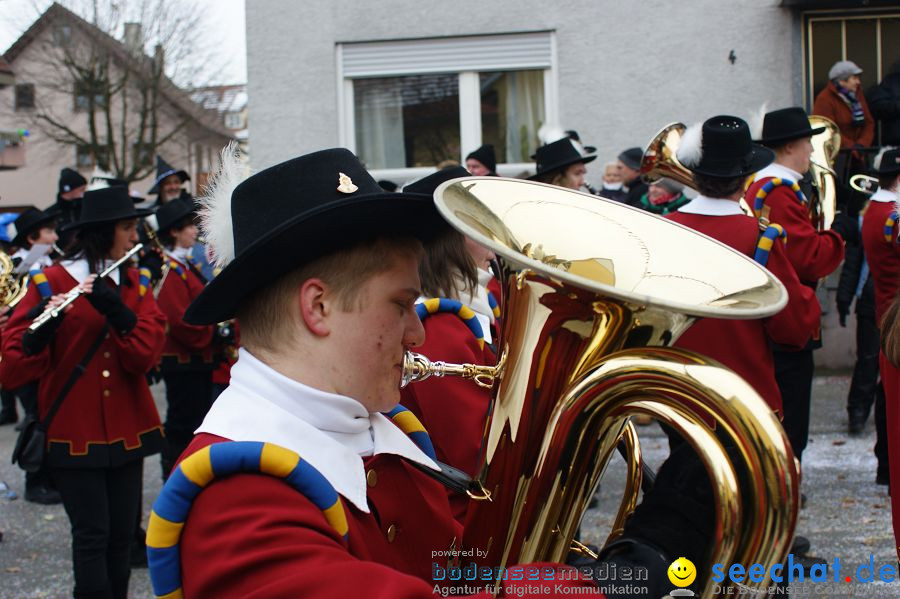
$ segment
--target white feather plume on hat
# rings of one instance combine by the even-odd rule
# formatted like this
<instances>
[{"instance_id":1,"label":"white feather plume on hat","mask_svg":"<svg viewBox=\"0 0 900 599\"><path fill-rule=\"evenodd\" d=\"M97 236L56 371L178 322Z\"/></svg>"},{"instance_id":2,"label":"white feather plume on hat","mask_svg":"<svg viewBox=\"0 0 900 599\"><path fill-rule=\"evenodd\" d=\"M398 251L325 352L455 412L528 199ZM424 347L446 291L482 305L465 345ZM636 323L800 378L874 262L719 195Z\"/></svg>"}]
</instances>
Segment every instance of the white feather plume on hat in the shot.
<instances>
[{"instance_id":1,"label":"white feather plume on hat","mask_svg":"<svg viewBox=\"0 0 900 599\"><path fill-rule=\"evenodd\" d=\"M235 256L231 203L233 190L249 175L247 167L242 161L240 148L235 141L231 141L221 152L220 168L209 178L204 195L198 198L200 225L207 240L209 256L217 268L224 268Z\"/></svg>"},{"instance_id":2,"label":"white feather plume on hat","mask_svg":"<svg viewBox=\"0 0 900 599\"><path fill-rule=\"evenodd\" d=\"M881 164L885 153L888 151L898 149L894 146L883 146L875 157L873 161L873 169L877 171L881 169Z\"/></svg>"},{"instance_id":3,"label":"white feather plume on hat","mask_svg":"<svg viewBox=\"0 0 900 599\"><path fill-rule=\"evenodd\" d=\"M538 131L538 137L543 146L544 145L569 137L567 133L562 128L557 125L551 125L545 124L540 127Z\"/></svg>"},{"instance_id":4,"label":"white feather plume on hat","mask_svg":"<svg viewBox=\"0 0 900 599\"><path fill-rule=\"evenodd\" d=\"M747 120L751 136L751 139L756 140L762 139L764 126L765 116L768 111L768 103L764 102L757 111L751 114Z\"/></svg>"},{"instance_id":5,"label":"white feather plume on hat","mask_svg":"<svg viewBox=\"0 0 900 599\"><path fill-rule=\"evenodd\" d=\"M95 167L90 177L90 181L85 191L92 191L109 187L109 179L115 178L112 174L104 170L99 167Z\"/></svg>"},{"instance_id":6,"label":"white feather plume on hat","mask_svg":"<svg viewBox=\"0 0 900 599\"><path fill-rule=\"evenodd\" d=\"M684 165L689 168L693 167L699 164L702 157L702 123L695 123L687 128L682 136L676 155L677 159Z\"/></svg>"}]
</instances>

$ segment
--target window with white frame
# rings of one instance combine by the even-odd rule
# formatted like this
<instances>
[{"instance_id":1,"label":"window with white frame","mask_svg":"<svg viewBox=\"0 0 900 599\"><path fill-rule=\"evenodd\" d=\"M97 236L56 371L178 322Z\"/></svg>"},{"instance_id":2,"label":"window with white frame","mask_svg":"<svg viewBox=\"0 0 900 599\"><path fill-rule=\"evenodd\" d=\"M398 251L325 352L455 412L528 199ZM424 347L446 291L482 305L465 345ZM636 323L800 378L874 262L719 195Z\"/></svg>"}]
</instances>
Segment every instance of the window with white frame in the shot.
<instances>
[{"instance_id":1,"label":"window with white frame","mask_svg":"<svg viewBox=\"0 0 900 599\"><path fill-rule=\"evenodd\" d=\"M526 164L538 143L537 132L542 124L555 121L555 87L553 81L553 32L530 33L338 44L340 87L342 95L342 142L355 151L370 169L399 169L433 166L447 159L461 161L465 155L485 142L494 145L498 163Z\"/></svg>"}]
</instances>

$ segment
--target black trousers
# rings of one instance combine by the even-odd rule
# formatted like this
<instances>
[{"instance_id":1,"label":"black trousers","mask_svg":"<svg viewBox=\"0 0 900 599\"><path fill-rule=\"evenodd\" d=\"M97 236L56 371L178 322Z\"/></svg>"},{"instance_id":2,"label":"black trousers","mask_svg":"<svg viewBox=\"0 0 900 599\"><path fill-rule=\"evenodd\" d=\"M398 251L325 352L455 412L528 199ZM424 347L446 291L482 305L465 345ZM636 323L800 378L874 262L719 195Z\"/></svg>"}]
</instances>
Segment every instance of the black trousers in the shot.
<instances>
[{"instance_id":1,"label":"black trousers","mask_svg":"<svg viewBox=\"0 0 900 599\"><path fill-rule=\"evenodd\" d=\"M814 371L813 349L805 349L800 351L774 351L775 377L782 397L783 415L783 426L797 459L801 460L808 441L811 404L811 390Z\"/></svg>"},{"instance_id":2,"label":"black trousers","mask_svg":"<svg viewBox=\"0 0 900 599\"><path fill-rule=\"evenodd\" d=\"M868 417L872 406L876 398L876 390L880 385L879 380L879 331L875 318L874 310L857 311L856 318L857 322L856 339L857 346L856 357L850 388L847 399L847 409L850 419L859 418L864 422Z\"/></svg>"},{"instance_id":3,"label":"black trousers","mask_svg":"<svg viewBox=\"0 0 900 599\"><path fill-rule=\"evenodd\" d=\"M5 417L12 417L17 416L16 401L16 396L13 391L5 389L0 389L0 413Z\"/></svg>"},{"instance_id":4,"label":"black trousers","mask_svg":"<svg viewBox=\"0 0 900 599\"><path fill-rule=\"evenodd\" d=\"M161 465L164 480L168 477L178 458L192 440L194 431L199 427L212 404L212 372L208 370L187 370L183 371L163 371L163 379L166 386L167 412L164 427L166 443L161 454Z\"/></svg>"},{"instance_id":5,"label":"black trousers","mask_svg":"<svg viewBox=\"0 0 900 599\"><path fill-rule=\"evenodd\" d=\"M876 442L874 448L874 453L877 459L877 473L882 475L885 479L889 474L889 458L887 438L887 431L885 407L885 394L882 381L880 379L876 388L875 397L875 412Z\"/></svg>"},{"instance_id":6,"label":"black trousers","mask_svg":"<svg viewBox=\"0 0 900 599\"><path fill-rule=\"evenodd\" d=\"M73 566L75 584L74 599L127 599L130 570L129 552L140 504L143 460L136 460L118 467L85 469L51 468L51 475L60 493L71 525Z\"/></svg>"}]
</instances>

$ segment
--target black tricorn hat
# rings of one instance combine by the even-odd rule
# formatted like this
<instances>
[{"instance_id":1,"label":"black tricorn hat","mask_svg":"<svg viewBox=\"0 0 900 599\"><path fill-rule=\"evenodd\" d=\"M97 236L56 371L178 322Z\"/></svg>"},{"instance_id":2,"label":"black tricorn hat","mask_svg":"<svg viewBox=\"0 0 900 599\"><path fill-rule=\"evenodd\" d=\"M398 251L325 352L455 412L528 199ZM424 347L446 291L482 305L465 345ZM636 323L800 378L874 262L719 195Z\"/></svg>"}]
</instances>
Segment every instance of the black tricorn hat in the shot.
<instances>
[{"instance_id":1,"label":"black tricorn hat","mask_svg":"<svg viewBox=\"0 0 900 599\"><path fill-rule=\"evenodd\" d=\"M794 140L813 136L824 131L825 127L811 128L807 113L800 107L791 107L765 113L761 137L757 142L768 147L776 147Z\"/></svg>"},{"instance_id":2,"label":"black tricorn hat","mask_svg":"<svg viewBox=\"0 0 900 599\"><path fill-rule=\"evenodd\" d=\"M157 155L156 157L157 163L157 175L153 185L148 192L148 194L159 194L159 185L163 180L172 175L177 175L180 179L182 183L191 179L190 178L186 171L176 169L163 160L161 156Z\"/></svg>"},{"instance_id":3,"label":"black tricorn hat","mask_svg":"<svg viewBox=\"0 0 900 599\"><path fill-rule=\"evenodd\" d=\"M880 175L888 175L898 173L900 173L900 149L890 149L883 152L877 169L874 170L875 174Z\"/></svg>"},{"instance_id":4,"label":"black tricorn hat","mask_svg":"<svg viewBox=\"0 0 900 599\"><path fill-rule=\"evenodd\" d=\"M596 155L584 155L579 152L569 137L565 138L540 146L532 157L536 162L536 174L528 178L533 180L544 174L578 163L587 163L596 159Z\"/></svg>"},{"instance_id":5,"label":"black tricorn hat","mask_svg":"<svg viewBox=\"0 0 900 599\"><path fill-rule=\"evenodd\" d=\"M230 195L234 257L188 308L184 318L191 324L211 324L232 318L246 298L283 275L315 259L378 237L407 236L426 241L432 238L444 223L433 202L423 202L420 195L383 191L350 150L335 148L304 155L261 171L239 184Z\"/></svg>"},{"instance_id":6,"label":"black tricorn hat","mask_svg":"<svg viewBox=\"0 0 900 599\"><path fill-rule=\"evenodd\" d=\"M22 246L28 234L37 230L44 224L52 222L55 218L54 214L49 214L32 206L22 212L11 224L15 231L12 239L12 243L18 246Z\"/></svg>"},{"instance_id":7,"label":"black tricorn hat","mask_svg":"<svg viewBox=\"0 0 900 599\"><path fill-rule=\"evenodd\" d=\"M770 149L752 142L748 124L743 120L735 116L721 115L709 119L703 123L700 129L699 150L699 160L693 161L687 157L689 143L684 143L690 138L690 132L686 132L682 139L677 155L684 166L693 172L711 177L730 178L749 175L762 169L774 160L774 152Z\"/></svg>"},{"instance_id":8,"label":"black tricorn hat","mask_svg":"<svg viewBox=\"0 0 900 599\"><path fill-rule=\"evenodd\" d=\"M87 180L75 170L67 167L65 167L60 171L60 175L58 185L58 193L60 194L68 192L88 184Z\"/></svg>"},{"instance_id":9,"label":"black tricorn hat","mask_svg":"<svg viewBox=\"0 0 900 599\"><path fill-rule=\"evenodd\" d=\"M484 144L466 156L466 160L475 159L487 168L492 173L496 173L496 159L494 147L490 144Z\"/></svg>"},{"instance_id":10,"label":"black tricorn hat","mask_svg":"<svg viewBox=\"0 0 900 599\"><path fill-rule=\"evenodd\" d=\"M194 207L190 195L186 198L183 196L168 202L158 207L155 212L157 224L157 231L161 233L164 232L185 218L194 214Z\"/></svg>"},{"instance_id":11,"label":"black tricorn hat","mask_svg":"<svg viewBox=\"0 0 900 599\"><path fill-rule=\"evenodd\" d=\"M407 184L403 188L403 193L414 194L422 196L433 200L433 194L437 187L446 181L458 178L471 176L468 170L461 166L453 166L438 171L422 178Z\"/></svg>"},{"instance_id":12,"label":"black tricorn hat","mask_svg":"<svg viewBox=\"0 0 900 599\"><path fill-rule=\"evenodd\" d=\"M126 187L116 186L86 192L82 199L80 220L61 226L62 231L134 218L139 218L152 214L151 210L136 209Z\"/></svg>"}]
</instances>

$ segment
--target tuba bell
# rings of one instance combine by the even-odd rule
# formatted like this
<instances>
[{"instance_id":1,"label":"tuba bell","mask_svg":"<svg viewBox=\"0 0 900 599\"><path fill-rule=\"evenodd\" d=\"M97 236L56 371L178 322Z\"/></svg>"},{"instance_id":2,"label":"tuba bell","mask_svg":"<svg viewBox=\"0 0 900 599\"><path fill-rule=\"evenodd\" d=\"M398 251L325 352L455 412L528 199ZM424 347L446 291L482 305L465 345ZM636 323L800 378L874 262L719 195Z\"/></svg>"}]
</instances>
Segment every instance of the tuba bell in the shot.
<instances>
[{"instance_id":1,"label":"tuba bell","mask_svg":"<svg viewBox=\"0 0 900 599\"><path fill-rule=\"evenodd\" d=\"M527 181L472 176L444 183L435 191L435 201L444 218L457 230L494 251L501 265L503 315L498 344L500 362L490 376L493 387L492 405L482 444L479 470L462 542L463 555L481 556L475 563L499 573L507 566L542 561L563 562L572 547L574 535L609 459L621 441L629 449L627 489L609 540L620 534L624 519L636 505L642 474L639 446L629 417L646 413L674 427L696 450L709 473L716 502L715 541L707 560L712 563L761 563L767 566L781 562L788 552L797 516L798 474L790 445L778 420L760 396L742 378L710 359L670 346L698 317L755 319L776 313L787 301L785 289L775 277L743 255L692 230L634 208L567 189ZM714 429L732 436L742 450L740 463L731 463ZM738 471L749 474L750 488L740 488ZM707 577L703 597L713 597L713 582ZM424 376L420 371L403 377L413 381ZM765 589L768 580L747 585ZM708 577L711 568L697 566Z\"/></svg>"},{"instance_id":2,"label":"tuba bell","mask_svg":"<svg viewBox=\"0 0 900 599\"><path fill-rule=\"evenodd\" d=\"M25 295L27 291L28 274L20 275L16 272L15 266L11 257L4 252L0 252L0 307L15 307Z\"/></svg>"},{"instance_id":3,"label":"tuba bell","mask_svg":"<svg viewBox=\"0 0 900 599\"><path fill-rule=\"evenodd\" d=\"M686 129L685 125L681 123L673 123L666 126L652 138L645 150L640 167L641 176L648 183L652 183L664 177L672 179L688 187L693 187L694 185L691 173L677 158L676 153Z\"/></svg>"},{"instance_id":4,"label":"tuba bell","mask_svg":"<svg viewBox=\"0 0 900 599\"><path fill-rule=\"evenodd\" d=\"M809 120L811 128L825 127L824 131L812 136L811 141L813 148L810 164L810 173L817 190L815 201L811 202L809 207L812 219L818 226L819 230L828 230L835 219L836 207L837 181L833 166L840 149L841 141L840 133L836 124L828 118L818 115L810 115Z\"/></svg>"}]
</instances>

